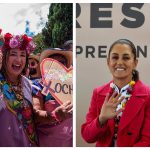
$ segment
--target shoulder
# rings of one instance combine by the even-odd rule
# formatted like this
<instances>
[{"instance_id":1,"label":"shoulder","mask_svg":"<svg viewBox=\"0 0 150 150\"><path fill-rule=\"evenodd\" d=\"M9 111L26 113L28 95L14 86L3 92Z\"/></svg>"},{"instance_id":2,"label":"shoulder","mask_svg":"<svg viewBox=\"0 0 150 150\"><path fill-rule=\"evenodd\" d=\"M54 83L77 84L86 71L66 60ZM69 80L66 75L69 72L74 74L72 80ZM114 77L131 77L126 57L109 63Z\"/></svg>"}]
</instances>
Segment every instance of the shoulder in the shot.
<instances>
[{"instance_id":1,"label":"shoulder","mask_svg":"<svg viewBox=\"0 0 150 150\"><path fill-rule=\"evenodd\" d=\"M110 88L110 83L113 81L110 82L105 84L101 86L97 87L93 90L93 92L101 95L105 95L109 92Z\"/></svg>"},{"instance_id":2,"label":"shoulder","mask_svg":"<svg viewBox=\"0 0 150 150\"><path fill-rule=\"evenodd\" d=\"M147 85L140 80L139 79L135 85L135 92L141 95L142 94L150 95L150 86L148 85Z\"/></svg>"},{"instance_id":3,"label":"shoulder","mask_svg":"<svg viewBox=\"0 0 150 150\"><path fill-rule=\"evenodd\" d=\"M22 83L28 86L31 86L32 85L32 81L30 80L26 77L22 75Z\"/></svg>"},{"instance_id":4,"label":"shoulder","mask_svg":"<svg viewBox=\"0 0 150 150\"><path fill-rule=\"evenodd\" d=\"M99 93L100 92L104 92L109 90L110 88L110 84L112 82L110 82L108 83L107 83L101 86L95 88L94 90L95 90Z\"/></svg>"},{"instance_id":5,"label":"shoulder","mask_svg":"<svg viewBox=\"0 0 150 150\"><path fill-rule=\"evenodd\" d=\"M22 81L23 93L25 98L32 103L32 91L31 84L32 86L32 81L27 78L24 76L22 76Z\"/></svg>"}]
</instances>

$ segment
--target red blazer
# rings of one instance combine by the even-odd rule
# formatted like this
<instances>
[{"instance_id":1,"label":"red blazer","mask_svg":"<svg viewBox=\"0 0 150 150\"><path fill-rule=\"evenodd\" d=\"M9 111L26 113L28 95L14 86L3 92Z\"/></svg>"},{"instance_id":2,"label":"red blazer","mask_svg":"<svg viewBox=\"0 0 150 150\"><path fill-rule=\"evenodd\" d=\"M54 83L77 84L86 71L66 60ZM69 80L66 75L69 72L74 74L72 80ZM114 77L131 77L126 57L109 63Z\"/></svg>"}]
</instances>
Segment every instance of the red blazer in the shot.
<instances>
[{"instance_id":1,"label":"red blazer","mask_svg":"<svg viewBox=\"0 0 150 150\"><path fill-rule=\"evenodd\" d=\"M133 89L133 92L131 97L126 106L121 118L119 125L118 131L117 146L124 147L128 147L135 146L139 147L150 146L150 87L145 86L141 81L137 81ZM108 120L106 124L102 127L100 127L98 117L100 113L101 108L107 93L110 91L110 83L107 84L101 87L94 89L91 104L89 110L86 117L86 122L82 125L81 130L81 132L83 137L88 143L92 143L96 142L96 146L111 146L113 138L114 132L114 128L115 124L114 119L112 119Z\"/></svg>"}]
</instances>

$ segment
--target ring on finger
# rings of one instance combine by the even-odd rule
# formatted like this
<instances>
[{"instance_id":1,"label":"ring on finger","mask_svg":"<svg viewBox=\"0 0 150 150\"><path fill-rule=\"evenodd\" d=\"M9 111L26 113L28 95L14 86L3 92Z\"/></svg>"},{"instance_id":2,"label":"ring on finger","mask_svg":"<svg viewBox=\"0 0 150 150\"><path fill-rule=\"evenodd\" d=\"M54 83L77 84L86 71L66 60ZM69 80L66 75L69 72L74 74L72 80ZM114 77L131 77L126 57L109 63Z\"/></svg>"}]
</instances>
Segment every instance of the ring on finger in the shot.
<instances>
[{"instance_id":1,"label":"ring on finger","mask_svg":"<svg viewBox=\"0 0 150 150\"><path fill-rule=\"evenodd\" d=\"M114 97L113 99L113 103L117 103L117 101Z\"/></svg>"}]
</instances>

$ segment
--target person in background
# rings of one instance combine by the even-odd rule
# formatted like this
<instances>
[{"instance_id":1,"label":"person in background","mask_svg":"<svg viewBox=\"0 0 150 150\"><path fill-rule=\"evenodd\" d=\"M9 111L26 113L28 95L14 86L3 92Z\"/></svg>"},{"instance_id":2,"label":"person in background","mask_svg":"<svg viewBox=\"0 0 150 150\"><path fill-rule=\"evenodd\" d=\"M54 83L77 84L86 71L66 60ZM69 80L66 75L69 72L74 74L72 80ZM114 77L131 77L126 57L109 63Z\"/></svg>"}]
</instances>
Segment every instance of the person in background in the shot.
<instances>
[{"instance_id":1,"label":"person in background","mask_svg":"<svg viewBox=\"0 0 150 150\"><path fill-rule=\"evenodd\" d=\"M28 63L27 60L28 56L35 48L35 46L31 38L24 34L25 35L13 35L7 32L4 36L4 44L2 48L3 57L2 60L2 67L0 71L0 121L1 119L0 127L1 135L0 142L0 146L3 147L22 147L37 146L38 143L35 129L33 112L32 99L32 90L30 82L26 77L22 75L25 71Z\"/></svg>"},{"instance_id":2,"label":"person in background","mask_svg":"<svg viewBox=\"0 0 150 150\"><path fill-rule=\"evenodd\" d=\"M33 90L35 94L34 95L34 100L33 98L34 104L34 109L37 115L37 129L39 140L39 142L40 146L53 147L71 147L72 145L72 140L73 136L72 131L72 104L70 101L66 102L62 105L59 104L50 93L46 96L41 94L41 92L43 88L40 83L38 87L42 89L38 93L36 89ZM40 63L43 59L47 58L51 58L54 59L58 61L68 68L71 67L72 61L72 52L70 51L64 51L60 49L47 49L49 50L44 50L41 54L40 59Z\"/></svg>"},{"instance_id":3,"label":"person in background","mask_svg":"<svg viewBox=\"0 0 150 150\"><path fill-rule=\"evenodd\" d=\"M72 51L73 49L73 41L71 40L69 40L65 42L63 46L63 49L68 51Z\"/></svg>"},{"instance_id":4,"label":"person in background","mask_svg":"<svg viewBox=\"0 0 150 150\"><path fill-rule=\"evenodd\" d=\"M40 65L39 61L40 57L40 54L36 54L36 55L32 53L32 55L31 53L28 58L28 62L29 66L28 67L29 71L28 69L29 74L28 72L29 76L28 74L30 80L35 81L33 80L37 80L41 78Z\"/></svg>"},{"instance_id":5,"label":"person in background","mask_svg":"<svg viewBox=\"0 0 150 150\"><path fill-rule=\"evenodd\" d=\"M89 110L86 116L86 122L82 125L81 130L82 136L87 142L92 143L96 142L96 146L100 147L104 146L109 147L150 147L150 87L146 86L139 78L139 74L136 68L138 62L136 54L136 49L133 43L126 39L119 39L112 44L109 50L107 61L107 65L112 75L113 79L112 81L100 87L94 89L92 98Z\"/></svg>"}]
</instances>

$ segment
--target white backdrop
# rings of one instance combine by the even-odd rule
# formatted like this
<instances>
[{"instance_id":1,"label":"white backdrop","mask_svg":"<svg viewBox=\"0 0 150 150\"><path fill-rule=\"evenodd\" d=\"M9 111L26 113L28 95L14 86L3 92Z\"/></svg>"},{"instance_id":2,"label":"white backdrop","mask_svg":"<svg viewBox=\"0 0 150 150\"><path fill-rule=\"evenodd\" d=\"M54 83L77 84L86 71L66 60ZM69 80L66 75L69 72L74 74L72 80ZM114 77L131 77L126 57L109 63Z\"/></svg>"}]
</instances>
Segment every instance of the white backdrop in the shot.
<instances>
[{"instance_id":1,"label":"white backdrop","mask_svg":"<svg viewBox=\"0 0 150 150\"><path fill-rule=\"evenodd\" d=\"M111 11L111 17L102 19L105 20L112 20L113 28L90 28L90 11L96 11L91 9L91 4L81 3L83 4L79 4L81 8L81 12L79 16L78 16L76 20L80 24L81 28L76 28L76 36L77 46L81 46L83 48L83 52L77 56L76 73L77 75L76 80L77 84L76 95L77 99L76 100L76 142L78 147L87 146L93 146L96 144L88 144L82 139L81 134L81 124L85 121L85 117L89 107L93 90L94 87L100 86L108 82L112 79L106 64L106 58L98 58L98 46L104 45L108 47L103 49L107 53L111 44L118 39L122 38L126 38L132 41L136 46L140 46L144 52L144 47L148 48L147 49L147 55L145 58L140 52L139 59L139 63L137 69L140 74L140 79L145 83L150 85L150 27L150 4L148 3L144 4L141 9L135 8L131 8L135 11L141 12L145 18L144 24L137 28L129 28L125 27L120 24L124 18L125 18L131 21L136 21L134 18L127 16L122 12L122 8L123 4L116 3L112 4L112 8L102 9L101 8L98 10L105 10ZM86 46L91 45L96 48L94 54L95 58L90 57L86 58L85 56L86 52ZM103 55L107 55L104 52ZM100 21L102 18L99 18ZM76 50L79 51L79 49Z\"/></svg>"}]
</instances>

